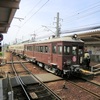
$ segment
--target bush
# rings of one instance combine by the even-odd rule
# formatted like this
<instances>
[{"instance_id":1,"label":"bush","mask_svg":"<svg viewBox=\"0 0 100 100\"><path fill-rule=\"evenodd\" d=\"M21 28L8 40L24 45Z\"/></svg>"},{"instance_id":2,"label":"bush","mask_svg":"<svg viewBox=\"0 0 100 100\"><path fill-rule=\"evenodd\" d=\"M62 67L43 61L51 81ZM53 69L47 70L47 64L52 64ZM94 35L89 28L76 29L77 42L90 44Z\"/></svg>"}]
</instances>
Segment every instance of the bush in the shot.
<instances>
[{"instance_id":1,"label":"bush","mask_svg":"<svg viewBox=\"0 0 100 100\"><path fill-rule=\"evenodd\" d=\"M4 53L0 52L0 56L4 55L2 54Z\"/></svg>"}]
</instances>

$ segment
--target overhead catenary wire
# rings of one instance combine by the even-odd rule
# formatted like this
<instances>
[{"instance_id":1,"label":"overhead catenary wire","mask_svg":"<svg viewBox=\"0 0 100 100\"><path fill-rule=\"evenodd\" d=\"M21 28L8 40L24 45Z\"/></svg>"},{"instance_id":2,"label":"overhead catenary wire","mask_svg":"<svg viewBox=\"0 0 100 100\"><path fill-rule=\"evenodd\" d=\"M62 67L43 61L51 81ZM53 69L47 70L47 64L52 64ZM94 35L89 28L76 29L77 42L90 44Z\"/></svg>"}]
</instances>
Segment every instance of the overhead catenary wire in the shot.
<instances>
[{"instance_id":1,"label":"overhead catenary wire","mask_svg":"<svg viewBox=\"0 0 100 100\"><path fill-rule=\"evenodd\" d=\"M72 18L74 19L64 20L66 21L62 23L64 24L65 23L69 24L70 23L74 23L72 22L77 21L83 18L89 17L94 14L96 13L100 13L100 9L95 11L94 11L87 13L86 12L83 16L79 16Z\"/></svg>"},{"instance_id":2,"label":"overhead catenary wire","mask_svg":"<svg viewBox=\"0 0 100 100\"><path fill-rule=\"evenodd\" d=\"M86 26L91 27L95 26L100 25L100 21L99 23L94 23L82 25L83 26L71 27L70 31L72 29L78 29L80 27L81 28L88 27Z\"/></svg>"},{"instance_id":3,"label":"overhead catenary wire","mask_svg":"<svg viewBox=\"0 0 100 100\"><path fill-rule=\"evenodd\" d=\"M34 14L32 14L32 16L26 20L22 27L27 23L33 16L38 13L39 10L41 10L41 8L43 5ZM90 13L89 9L90 10L90 7L87 9L87 11L89 11L89 12L86 13L85 14L84 16L80 16L84 18L86 16L87 18L88 14L87 13ZM92 9L97 8L99 5L96 5L91 7ZM91 14L99 12L99 11L96 12L96 11L91 12ZM77 13L78 15L81 15L82 12L81 13ZM81 18L77 18L76 20L82 19ZM84 13L86 11L86 9L85 10L83 10ZM31 9L29 13L31 13L32 10ZM37 3L37 6L40 1ZM73 22L73 20L70 21ZM49 0L47 2L44 3L47 3ZM98 2L99 3L99 2ZM45 4L44 5L45 5ZM87 15L86 15L87 14ZM74 21L75 21L75 20ZM20 29L21 29L21 28Z\"/></svg>"},{"instance_id":4,"label":"overhead catenary wire","mask_svg":"<svg viewBox=\"0 0 100 100\"><path fill-rule=\"evenodd\" d=\"M30 19L42 9L49 1L50 0L47 0L36 12L31 15L33 16L31 16L26 20L22 26L23 27Z\"/></svg>"},{"instance_id":5,"label":"overhead catenary wire","mask_svg":"<svg viewBox=\"0 0 100 100\"><path fill-rule=\"evenodd\" d=\"M17 33L21 30L26 23L36 14L49 2L49 0L48 0L40 7L39 8L36 12L32 14L33 15L29 17L21 26ZM39 1L36 5L35 7L41 2Z\"/></svg>"},{"instance_id":6,"label":"overhead catenary wire","mask_svg":"<svg viewBox=\"0 0 100 100\"><path fill-rule=\"evenodd\" d=\"M35 6L25 15L25 18L37 7L42 0L39 0Z\"/></svg>"},{"instance_id":7,"label":"overhead catenary wire","mask_svg":"<svg viewBox=\"0 0 100 100\"><path fill-rule=\"evenodd\" d=\"M82 9L80 12L80 10L76 11L76 13L67 17L67 19L70 18L68 19L73 18L78 15L78 16L82 13L83 15L83 12L90 11L90 10L95 8L99 6L100 8L100 4L99 5L95 5L99 3L100 3L100 2L100 1L96 3L91 5L87 8L86 9Z\"/></svg>"},{"instance_id":8,"label":"overhead catenary wire","mask_svg":"<svg viewBox=\"0 0 100 100\"><path fill-rule=\"evenodd\" d=\"M100 24L99 26L87 27L79 29L72 29L74 30L70 29L72 30L67 30L64 32L62 32L62 34L71 33L78 32L91 30L100 29Z\"/></svg>"},{"instance_id":9,"label":"overhead catenary wire","mask_svg":"<svg viewBox=\"0 0 100 100\"><path fill-rule=\"evenodd\" d=\"M62 24L67 23L67 25L72 23L72 24L76 21L82 20L83 18L87 18L92 17L89 15L92 15L96 13L99 13L100 12L100 8L99 10L100 6L99 2L100 4L100 1L98 2L97 2L91 5L87 8L83 9L83 10L78 12L77 10L77 13L70 16L66 19L64 21ZM97 8L98 6L99 8ZM97 9L94 9L95 8Z\"/></svg>"}]
</instances>

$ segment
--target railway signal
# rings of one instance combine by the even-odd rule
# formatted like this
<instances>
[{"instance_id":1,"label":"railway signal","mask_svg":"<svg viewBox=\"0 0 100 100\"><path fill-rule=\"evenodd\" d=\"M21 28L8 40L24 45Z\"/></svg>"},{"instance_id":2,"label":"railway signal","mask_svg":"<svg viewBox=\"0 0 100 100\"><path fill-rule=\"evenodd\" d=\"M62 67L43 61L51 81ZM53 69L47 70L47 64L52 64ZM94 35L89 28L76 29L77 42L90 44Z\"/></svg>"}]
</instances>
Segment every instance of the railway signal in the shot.
<instances>
[{"instance_id":1,"label":"railway signal","mask_svg":"<svg viewBox=\"0 0 100 100\"><path fill-rule=\"evenodd\" d=\"M3 39L3 36L0 32L0 43Z\"/></svg>"},{"instance_id":2,"label":"railway signal","mask_svg":"<svg viewBox=\"0 0 100 100\"><path fill-rule=\"evenodd\" d=\"M2 46L0 41L0 53L2 50Z\"/></svg>"}]
</instances>

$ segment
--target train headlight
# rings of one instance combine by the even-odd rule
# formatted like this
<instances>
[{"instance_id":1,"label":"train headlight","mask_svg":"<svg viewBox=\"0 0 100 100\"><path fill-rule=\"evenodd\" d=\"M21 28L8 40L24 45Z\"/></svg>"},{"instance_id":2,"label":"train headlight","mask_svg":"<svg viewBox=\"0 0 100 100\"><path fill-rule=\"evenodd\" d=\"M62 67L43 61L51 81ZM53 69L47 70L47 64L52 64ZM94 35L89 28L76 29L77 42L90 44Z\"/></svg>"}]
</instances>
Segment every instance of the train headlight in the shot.
<instances>
[{"instance_id":1,"label":"train headlight","mask_svg":"<svg viewBox=\"0 0 100 100\"><path fill-rule=\"evenodd\" d=\"M78 39L78 35L76 34L75 34L71 37L74 39Z\"/></svg>"}]
</instances>

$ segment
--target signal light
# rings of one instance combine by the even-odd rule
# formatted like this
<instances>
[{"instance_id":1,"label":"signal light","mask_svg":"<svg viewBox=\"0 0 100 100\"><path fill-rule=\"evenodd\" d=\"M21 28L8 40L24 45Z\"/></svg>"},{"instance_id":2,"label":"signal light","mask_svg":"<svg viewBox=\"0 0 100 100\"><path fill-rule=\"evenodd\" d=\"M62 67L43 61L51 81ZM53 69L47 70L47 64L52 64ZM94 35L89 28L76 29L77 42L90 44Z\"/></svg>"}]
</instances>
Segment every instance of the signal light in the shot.
<instances>
[{"instance_id":1,"label":"signal light","mask_svg":"<svg viewBox=\"0 0 100 100\"><path fill-rule=\"evenodd\" d=\"M0 32L0 43L3 39L3 36Z\"/></svg>"},{"instance_id":2,"label":"signal light","mask_svg":"<svg viewBox=\"0 0 100 100\"><path fill-rule=\"evenodd\" d=\"M0 53L2 50L2 46L0 41Z\"/></svg>"}]
</instances>

